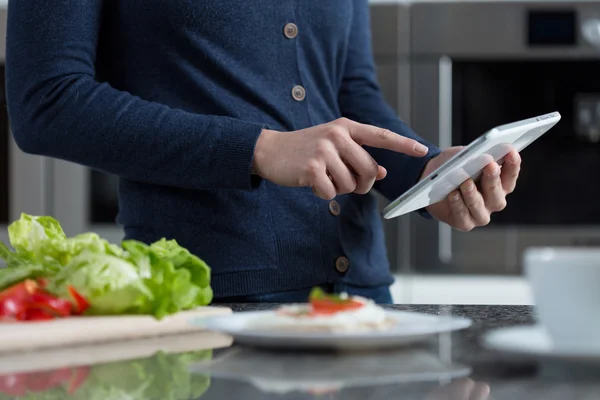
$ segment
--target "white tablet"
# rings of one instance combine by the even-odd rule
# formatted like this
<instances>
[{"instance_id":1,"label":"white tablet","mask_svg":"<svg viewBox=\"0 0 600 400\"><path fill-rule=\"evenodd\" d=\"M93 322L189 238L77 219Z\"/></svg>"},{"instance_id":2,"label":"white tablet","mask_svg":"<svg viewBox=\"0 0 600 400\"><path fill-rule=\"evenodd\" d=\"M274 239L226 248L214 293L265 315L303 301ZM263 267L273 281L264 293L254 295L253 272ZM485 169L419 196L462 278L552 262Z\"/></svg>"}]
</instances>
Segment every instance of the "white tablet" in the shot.
<instances>
[{"instance_id":1,"label":"white tablet","mask_svg":"<svg viewBox=\"0 0 600 400\"><path fill-rule=\"evenodd\" d=\"M503 157L512 150L520 151L537 139L554 126L562 118L558 112L554 112L540 116L496 127L481 136L394 201L383 210L384 219L391 219L423 208L443 200L469 178L476 180L480 177L482 171L492 160L502 163Z\"/></svg>"}]
</instances>

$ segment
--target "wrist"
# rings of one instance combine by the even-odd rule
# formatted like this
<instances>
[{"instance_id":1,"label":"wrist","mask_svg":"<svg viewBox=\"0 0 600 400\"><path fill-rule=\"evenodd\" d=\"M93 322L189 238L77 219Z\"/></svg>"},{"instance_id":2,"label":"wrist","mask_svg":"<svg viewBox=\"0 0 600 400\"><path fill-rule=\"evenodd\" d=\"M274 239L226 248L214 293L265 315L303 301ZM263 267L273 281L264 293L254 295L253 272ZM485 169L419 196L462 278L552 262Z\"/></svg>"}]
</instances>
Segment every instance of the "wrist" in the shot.
<instances>
[{"instance_id":1,"label":"wrist","mask_svg":"<svg viewBox=\"0 0 600 400\"><path fill-rule=\"evenodd\" d=\"M427 160L421 171L421 174L419 178L419 181L423 180L426 176L430 174L432 169L430 164L436 158L435 156L430 158Z\"/></svg>"},{"instance_id":2,"label":"wrist","mask_svg":"<svg viewBox=\"0 0 600 400\"><path fill-rule=\"evenodd\" d=\"M268 159L269 149L271 141L273 135L278 132L266 129L263 129L256 142L252 164L251 172L253 175L257 175L263 177L264 161Z\"/></svg>"}]
</instances>

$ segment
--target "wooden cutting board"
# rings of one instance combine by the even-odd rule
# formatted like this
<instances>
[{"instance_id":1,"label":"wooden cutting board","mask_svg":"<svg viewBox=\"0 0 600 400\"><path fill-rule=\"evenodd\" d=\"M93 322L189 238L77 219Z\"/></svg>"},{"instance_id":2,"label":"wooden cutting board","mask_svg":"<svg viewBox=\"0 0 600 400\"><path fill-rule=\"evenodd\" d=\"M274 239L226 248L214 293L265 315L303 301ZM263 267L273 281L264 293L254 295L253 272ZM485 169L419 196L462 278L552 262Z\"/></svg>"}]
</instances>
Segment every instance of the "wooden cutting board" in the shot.
<instances>
[{"instance_id":1,"label":"wooden cutting board","mask_svg":"<svg viewBox=\"0 0 600 400\"><path fill-rule=\"evenodd\" d=\"M230 347L233 342L233 337L224 334L208 331L201 331L141 338L130 340L121 340L99 343L93 343L75 346L47 348L28 352L22 352L0 353L0 375L15 373L22 373L40 371L46 371L60 368L88 366L106 363L120 362L150 357L159 352L163 352L171 354L177 354L202 350L209 350Z\"/></svg>"},{"instance_id":2,"label":"wooden cutting board","mask_svg":"<svg viewBox=\"0 0 600 400\"><path fill-rule=\"evenodd\" d=\"M155 336L176 334L190 332L198 332L206 329L192 325L189 321L197 318L216 315L231 314L232 310L226 307L206 306L174 314L159 321L151 316L110 316L88 317L73 317L41 322L0 323L0 354L14 352L32 351L37 349L86 344L128 340Z\"/></svg>"}]
</instances>

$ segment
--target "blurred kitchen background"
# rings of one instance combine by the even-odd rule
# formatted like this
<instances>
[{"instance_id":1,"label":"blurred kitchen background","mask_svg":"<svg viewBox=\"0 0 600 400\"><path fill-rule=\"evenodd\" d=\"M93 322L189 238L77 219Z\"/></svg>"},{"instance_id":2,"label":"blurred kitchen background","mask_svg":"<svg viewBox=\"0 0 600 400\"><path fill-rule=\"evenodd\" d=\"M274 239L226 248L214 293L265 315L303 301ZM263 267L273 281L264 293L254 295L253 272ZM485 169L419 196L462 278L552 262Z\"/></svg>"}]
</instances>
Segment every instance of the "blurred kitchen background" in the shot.
<instances>
[{"instance_id":1,"label":"blurred kitchen background","mask_svg":"<svg viewBox=\"0 0 600 400\"><path fill-rule=\"evenodd\" d=\"M532 304L529 289L522 276L521 259L523 250L530 246L600 246L600 77L600 1L422 1L372 0L373 47L381 86L388 101L416 132L439 146L466 144L493 126L557 110L564 118L548 134L523 152L523 167L518 189L510 196L507 210L494 216L490 226L464 234L414 215L385 222L389 254L393 270L398 278L393 290L395 301L404 303L489 304ZM4 95L0 97L3 102L0 114L0 240L7 242L6 225L22 212L52 215L60 220L68 234L94 231L114 242L122 240L121 228L114 223L118 205L117 179L70 163L26 155L16 148L10 135ZM6 4L0 1L0 60L3 64L6 21ZM4 68L0 65L0 88L4 88ZM381 198L382 209L387 202Z\"/></svg>"}]
</instances>

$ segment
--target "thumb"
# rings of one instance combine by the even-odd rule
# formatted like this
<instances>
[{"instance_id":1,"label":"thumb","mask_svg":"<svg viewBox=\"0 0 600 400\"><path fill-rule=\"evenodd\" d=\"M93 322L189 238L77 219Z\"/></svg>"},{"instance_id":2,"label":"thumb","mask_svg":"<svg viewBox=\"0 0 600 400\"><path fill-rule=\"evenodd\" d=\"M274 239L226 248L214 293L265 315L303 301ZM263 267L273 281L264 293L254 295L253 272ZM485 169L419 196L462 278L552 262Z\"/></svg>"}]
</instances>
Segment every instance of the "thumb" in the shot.
<instances>
[{"instance_id":1,"label":"thumb","mask_svg":"<svg viewBox=\"0 0 600 400\"><path fill-rule=\"evenodd\" d=\"M387 176L387 171L384 167L380 166L378 166L378 173L376 177L376 180L381 180Z\"/></svg>"}]
</instances>

